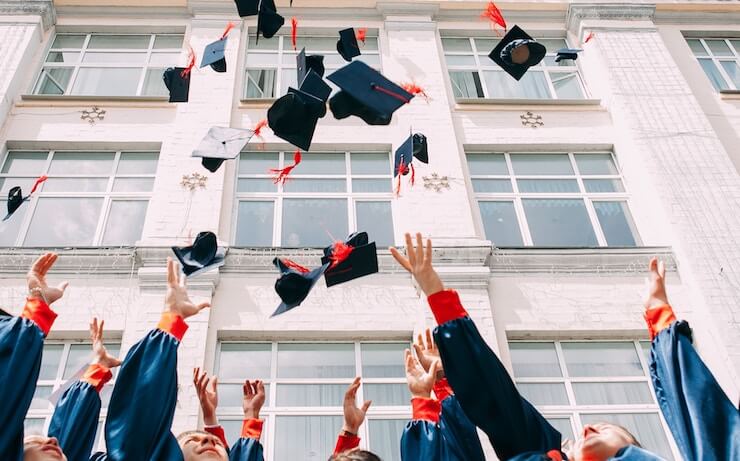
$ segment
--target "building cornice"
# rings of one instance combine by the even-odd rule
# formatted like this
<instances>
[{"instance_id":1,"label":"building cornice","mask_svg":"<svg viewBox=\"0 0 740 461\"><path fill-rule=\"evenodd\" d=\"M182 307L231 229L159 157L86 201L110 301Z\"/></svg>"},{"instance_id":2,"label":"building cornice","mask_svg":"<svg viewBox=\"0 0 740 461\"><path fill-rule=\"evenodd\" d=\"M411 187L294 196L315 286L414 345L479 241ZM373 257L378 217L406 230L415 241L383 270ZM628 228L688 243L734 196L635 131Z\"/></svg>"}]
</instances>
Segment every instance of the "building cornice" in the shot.
<instances>
[{"instance_id":1,"label":"building cornice","mask_svg":"<svg viewBox=\"0 0 740 461\"><path fill-rule=\"evenodd\" d=\"M56 23L56 11L52 0L0 0L0 16L14 16L40 15L44 31Z\"/></svg>"},{"instance_id":2,"label":"building cornice","mask_svg":"<svg viewBox=\"0 0 740 461\"><path fill-rule=\"evenodd\" d=\"M656 4L632 3L574 3L569 5L566 20L566 28L579 35L585 21L587 21L590 29L608 29L612 30L623 29L648 28L652 27L656 9Z\"/></svg>"}]
</instances>

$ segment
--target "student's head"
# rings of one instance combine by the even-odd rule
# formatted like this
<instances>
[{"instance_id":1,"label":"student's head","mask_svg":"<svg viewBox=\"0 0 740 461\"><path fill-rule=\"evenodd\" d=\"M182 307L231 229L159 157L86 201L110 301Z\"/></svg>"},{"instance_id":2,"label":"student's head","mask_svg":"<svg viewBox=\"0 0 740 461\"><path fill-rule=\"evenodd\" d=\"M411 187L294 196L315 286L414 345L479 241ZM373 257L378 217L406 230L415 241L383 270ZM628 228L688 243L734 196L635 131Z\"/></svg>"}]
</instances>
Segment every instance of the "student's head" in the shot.
<instances>
[{"instance_id":1,"label":"student's head","mask_svg":"<svg viewBox=\"0 0 740 461\"><path fill-rule=\"evenodd\" d=\"M328 461L382 461L380 457L368 451L364 450L357 449L353 449L331 456Z\"/></svg>"},{"instance_id":2,"label":"student's head","mask_svg":"<svg viewBox=\"0 0 740 461\"><path fill-rule=\"evenodd\" d=\"M67 461L67 458L62 451L57 439L54 437L48 437L40 435L30 435L25 437L24 442L24 461Z\"/></svg>"},{"instance_id":3,"label":"student's head","mask_svg":"<svg viewBox=\"0 0 740 461\"><path fill-rule=\"evenodd\" d=\"M178 443L182 451L184 461L228 461L228 455L227 450L222 441L217 437L209 433L201 431L187 431L180 434L177 438Z\"/></svg>"},{"instance_id":4,"label":"student's head","mask_svg":"<svg viewBox=\"0 0 740 461\"><path fill-rule=\"evenodd\" d=\"M569 457L575 461L605 461L615 456L618 451L623 448L630 445L641 446L637 440L628 430L621 426L615 424L604 422L584 425L582 437L577 440L573 446L573 450Z\"/></svg>"}]
</instances>

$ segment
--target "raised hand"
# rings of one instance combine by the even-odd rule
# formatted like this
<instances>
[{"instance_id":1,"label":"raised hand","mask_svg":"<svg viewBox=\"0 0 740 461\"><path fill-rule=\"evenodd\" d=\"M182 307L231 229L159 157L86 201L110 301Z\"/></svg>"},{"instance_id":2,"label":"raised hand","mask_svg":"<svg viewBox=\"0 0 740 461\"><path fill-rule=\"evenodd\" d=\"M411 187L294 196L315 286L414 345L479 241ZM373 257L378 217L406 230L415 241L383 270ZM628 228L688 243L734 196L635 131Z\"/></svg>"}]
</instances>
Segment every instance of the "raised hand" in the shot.
<instances>
[{"instance_id":1,"label":"raised hand","mask_svg":"<svg viewBox=\"0 0 740 461\"><path fill-rule=\"evenodd\" d=\"M413 398L429 398L435 381L435 377L440 364L440 360L433 360L428 371L424 369L417 358L412 354L410 350L406 349L405 354L406 376L409 389Z\"/></svg>"},{"instance_id":2,"label":"raised hand","mask_svg":"<svg viewBox=\"0 0 740 461\"><path fill-rule=\"evenodd\" d=\"M203 411L204 419L204 423L209 426L214 426L218 424L216 415L216 411L218 404L218 389L217 391L218 378L214 376L209 377L205 371L201 372L200 368L194 368L193 373L193 382Z\"/></svg>"},{"instance_id":3,"label":"raised hand","mask_svg":"<svg viewBox=\"0 0 740 461\"><path fill-rule=\"evenodd\" d=\"M649 264L650 277L649 286L649 291L645 301L645 308L647 309L661 306L662 305L668 304L668 302L665 285L665 265L663 261L660 261L656 258L652 258Z\"/></svg>"},{"instance_id":4,"label":"raised hand","mask_svg":"<svg viewBox=\"0 0 740 461\"><path fill-rule=\"evenodd\" d=\"M426 249L423 245L421 233L416 233L416 246L413 245L410 233L405 233L407 257L402 256L396 248L390 247L389 250L399 264L412 274L422 290L428 297L444 289L442 282L432 265L432 245L431 240L427 239L426 244Z\"/></svg>"},{"instance_id":5,"label":"raised hand","mask_svg":"<svg viewBox=\"0 0 740 461\"><path fill-rule=\"evenodd\" d=\"M168 286L165 298L165 311L179 315L184 319L197 314L204 308L210 307L210 302L205 302L195 305L190 299L187 292L186 279L181 273L179 264L173 261L169 256L167 262L167 268L168 272L167 281Z\"/></svg>"},{"instance_id":6,"label":"raised hand","mask_svg":"<svg viewBox=\"0 0 740 461\"><path fill-rule=\"evenodd\" d=\"M372 401L365 401L360 409L356 404L356 395L361 383L361 377L356 377L345 393L343 405L344 417L344 422L342 430L356 435L365 418Z\"/></svg>"},{"instance_id":7,"label":"raised hand","mask_svg":"<svg viewBox=\"0 0 740 461\"><path fill-rule=\"evenodd\" d=\"M438 380L444 378L444 372L441 361L440 355L432 336L431 330L427 328L425 332L426 342L420 333L418 336L417 341L413 346L417 357L425 371L429 371L432 364L435 360L439 362L436 379Z\"/></svg>"},{"instance_id":8,"label":"raised hand","mask_svg":"<svg viewBox=\"0 0 740 461\"><path fill-rule=\"evenodd\" d=\"M261 409L265 402L266 397L265 392L264 383L260 380L251 381L247 380L243 386L243 403L244 419L259 419L259 414Z\"/></svg>"},{"instance_id":9,"label":"raised hand","mask_svg":"<svg viewBox=\"0 0 740 461\"><path fill-rule=\"evenodd\" d=\"M62 297L68 285L68 282L63 282L56 287L49 287L46 281L46 275L48 271L53 265L59 256L55 253L46 253L37 259L27 274L27 281L29 292L29 297L37 297L43 299L46 303L50 305Z\"/></svg>"},{"instance_id":10,"label":"raised hand","mask_svg":"<svg viewBox=\"0 0 740 461\"><path fill-rule=\"evenodd\" d=\"M98 323L98 319L94 317L89 326L92 343L92 347L95 357L92 363L95 364L99 364L110 369L120 366L122 362L118 359L110 355L104 345L104 320Z\"/></svg>"}]
</instances>

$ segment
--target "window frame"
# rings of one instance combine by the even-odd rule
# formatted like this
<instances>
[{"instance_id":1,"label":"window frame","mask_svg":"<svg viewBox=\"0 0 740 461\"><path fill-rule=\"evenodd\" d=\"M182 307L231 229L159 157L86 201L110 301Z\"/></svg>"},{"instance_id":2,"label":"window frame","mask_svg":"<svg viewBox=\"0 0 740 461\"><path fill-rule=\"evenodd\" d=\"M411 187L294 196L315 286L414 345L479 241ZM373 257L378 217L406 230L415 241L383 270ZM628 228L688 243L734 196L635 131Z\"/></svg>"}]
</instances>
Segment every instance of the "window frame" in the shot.
<instances>
[{"instance_id":1,"label":"window frame","mask_svg":"<svg viewBox=\"0 0 740 461\"><path fill-rule=\"evenodd\" d=\"M727 73L720 62L727 61L734 62L740 69L740 48L736 48L731 42L732 40L740 42L740 38L734 37L685 37L688 46L690 40L696 40L703 48L706 54L700 57L690 48L694 57L712 86L715 90L719 92L728 90L733 91L740 91L740 86L736 85L733 79ZM711 60L721 76L728 88L724 89L714 87L712 80L701 65L701 60ZM707 40L712 41L723 41L733 55L727 56L723 56L715 55L707 44Z\"/></svg>"}]
</instances>

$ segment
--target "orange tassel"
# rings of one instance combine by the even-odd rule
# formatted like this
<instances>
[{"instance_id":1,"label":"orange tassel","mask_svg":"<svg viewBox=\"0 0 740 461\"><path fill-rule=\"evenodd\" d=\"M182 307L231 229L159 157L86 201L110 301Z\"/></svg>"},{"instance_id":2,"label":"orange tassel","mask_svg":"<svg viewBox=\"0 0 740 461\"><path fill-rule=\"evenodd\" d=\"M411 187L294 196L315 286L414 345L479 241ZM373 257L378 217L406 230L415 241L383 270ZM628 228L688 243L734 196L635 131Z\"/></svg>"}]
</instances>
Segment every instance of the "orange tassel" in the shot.
<instances>
[{"instance_id":1,"label":"orange tassel","mask_svg":"<svg viewBox=\"0 0 740 461\"><path fill-rule=\"evenodd\" d=\"M595 35L593 31L590 31L584 42L585 43L587 43L594 38Z\"/></svg>"},{"instance_id":2,"label":"orange tassel","mask_svg":"<svg viewBox=\"0 0 740 461\"><path fill-rule=\"evenodd\" d=\"M281 261L284 265L299 272L304 273L304 274L309 272L311 271L307 268L298 264L291 260L282 257Z\"/></svg>"},{"instance_id":3,"label":"orange tassel","mask_svg":"<svg viewBox=\"0 0 740 461\"><path fill-rule=\"evenodd\" d=\"M491 27L495 30L495 26L497 25L503 28L505 33L507 29L506 22L501 12L493 2L489 2L486 9L482 12L480 16L483 19L488 19L491 23ZM499 31L496 31L497 35L501 35Z\"/></svg>"},{"instance_id":4,"label":"orange tassel","mask_svg":"<svg viewBox=\"0 0 740 461\"><path fill-rule=\"evenodd\" d=\"M367 28L361 28L356 31L356 39L361 42L364 45L366 41L367 33Z\"/></svg>"},{"instance_id":5,"label":"orange tassel","mask_svg":"<svg viewBox=\"0 0 740 461\"><path fill-rule=\"evenodd\" d=\"M232 22L229 22L226 27L221 37L220 38L221 40L225 39L228 34L235 26L236 25Z\"/></svg>"},{"instance_id":6,"label":"orange tassel","mask_svg":"<svg viewBox=\"0 0 740 461\"><path fill-rule=\"evenodd\" d=\"M37 189L39 185L47 180L49 178L45 175L43 175L37 179L34 184L31 190L29 195L34 193Z\"/></svg>"},{"instance_id":7,"label":"orange tassel","mask_svg":"<svg viewBox=\"0 0 740 461\"><path fill-rule=\"evenodd\" d=\"M421 95L428 102L430 99L423 88L419 86L416 83L413 82L409 83L403 83L399 85L408 92L415 95Z\"/></svg>"},{"instance_id":8,"label":"orange tassel","mask_svg":"<svg viewBox=\"0 0 740 461\"><path fill-rule=\"evenodd\" d=\"M253 131L255 136L261 136L261 130L268 125L267 119L263 119L258 122Z\"/></svg>"},{"instance_id":9,"label":"orange tassel","mask_svg":"<svg viewBox=\"0 0 740 461\"><path fill-rule=\"evenodd\" d=\"M294 152L294 163L281 169L270 169L269 172L275 175L272 179L274 184L278 184L279 183L284 184L287 180L292 170L300 163L302 159L301 154L299 149Z\"/></svg>"},{"instance_id":10,"label":"orange tassel","mask_svg":"<svg viewBox=\"0 0 740 461\"><path fill-rule=\"evenodd\" d=\"M189 74L190 74L192 70L195 65L196 60L196 56L192 46L188 45L189 47L189 59L188 63L186 67L181 73L181 77L184 78Z\"/></svg>"},{"instance_id":11,"label":"orange tassel","mask_svg":"<svg viewBox=\"0 0 740 461\"><path fill-rule=\"evenodd\" d=\"M296 18L292 16L291 21L291 35L292 45L294 50L297 50L297 32L298 22Z\"/></svg>"},{"instance_id":12,"label":"orange tassel","mask_svg":"<svg viewBox=\"0 0 740 461\"><path fill-rule=\"evenodd\" d=\"M331 261L330 269L340 264L346 260L350 255L355 248L350 245L348 245L344 242L340 241L336 241L333 245L332 252L329 258Z\"/></svg>"}]
</instances>

